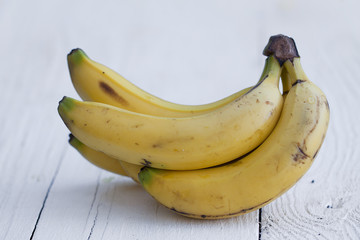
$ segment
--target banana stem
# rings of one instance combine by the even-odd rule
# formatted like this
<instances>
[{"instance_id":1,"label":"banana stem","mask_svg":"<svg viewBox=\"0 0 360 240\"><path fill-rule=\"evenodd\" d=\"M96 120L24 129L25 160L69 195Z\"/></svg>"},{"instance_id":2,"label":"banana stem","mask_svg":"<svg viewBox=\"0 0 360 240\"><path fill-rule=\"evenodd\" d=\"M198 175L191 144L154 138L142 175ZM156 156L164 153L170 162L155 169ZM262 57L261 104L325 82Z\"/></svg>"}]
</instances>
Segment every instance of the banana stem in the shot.
<instances>
[{"instance_id":1,"label":"banana stem","mask_svg":"<svg viewBox=\"0 0 360 240\"><path fill-rule=\"evenodd\" d=\"M292 38L281 34L271 36L266 46L263 51L263 55L270 57L267 59L275 58L280 65L280 67L286 67L281 70L281 74L283 89L284 96L290 89L293 84L299 79L308 80L304 72L301 67L300 62L300 57L297 50L295 42Z\"/></svg>"},{"instance_id":2,"label":"banana stem","mask_svg":"<svg viewBox=\"0 0 360 240\"><path fill-rule=\"evenodd\" d=\"M309 80L302 68L300 61L300 57L297 50L295 42L292 38L281 34L270 37L269 41L263 52L264 56L273 56L277 59L281 67L283 64L285 68L282 72L282 78L283 88L285 92L289 90L293 84L294 84L298 81L307 81Z\"/></svg>"},{"instance_id":3,"label":"banana stem","mask_svg":"<svg viewBox=\"0 0 360 240\"><path fill-rule=\"evenodd\" d=\"M279 61L272 55L266 59L264 69L258 82L259 83L263 81L266 78L270 77L275 80L280 78L282 68L280 65Z\"/></svg>"},{"instance_id":4,"label":"banana stem","mask_svg":"<svg viewBox=\"0 0 360 240\"><path fill-rule=\"evenodd\" d=\"M286 61L284 64L284 66L290 77L291 81L291 85L292 85L297 81L307 81L309 80L304 71L301 65L300 58L301 57L296 57L298 58L294 58L293 61Z\"/></svg>"},{"instance_id":5,"label":"banana stem","mask_svg":"<svg viewBox=\"0 0 360 240\"><path fill-rule=\"evenodd\" d=\"M292 85L291 76L290 77L288 70L287 72L286 68L283 68L282 71L281 76L283 91L283 95L286 95L289 91Z\"/></svg>"},{"instance_id":6,"label":"banana stem","mask_svg":"<svg viewBox=\"0 0 360 240\"><path fill-rule=\"evenodd\" d=\"M272 36L271 36L266 46L263 51L263 55L268 56L269 56L273 55L278 61L281 67L288 60L292 61L294 58L299 57L295 42L293 39L287 36L280 34Z\"/></svg>"}]
</instances>

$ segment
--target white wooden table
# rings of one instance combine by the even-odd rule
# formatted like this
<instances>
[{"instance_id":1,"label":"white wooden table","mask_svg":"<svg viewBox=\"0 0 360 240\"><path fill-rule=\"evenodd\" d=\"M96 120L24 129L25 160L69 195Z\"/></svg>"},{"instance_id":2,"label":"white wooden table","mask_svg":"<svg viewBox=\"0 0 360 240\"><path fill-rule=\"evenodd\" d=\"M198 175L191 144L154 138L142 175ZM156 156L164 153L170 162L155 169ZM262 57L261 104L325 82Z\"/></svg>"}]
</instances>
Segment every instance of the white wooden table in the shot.
<instances>
[{"instance_id":1,"label":"white wooden table","mask_svg":"<svg viewBox=\"0 0 360 240\"><path fill-rule=\"evenodd\" d=\"M37 239L214 239L360 239L360 126L359 122L360 72L360 28L359 1L341 0L297 1L293 0L259 1L168 1L164 0L146 1L136 0L130 1L2 0L0 6L0 240ZM71 85L65 56L72 48L81 47L94 59L114 69L142 88L162 98L179 103L198 104L217 100L254 83L260 75L265 58L262 51L270 36L279 32L295 38L306 74L327 94L331 109L331 121L325 142L314 164L305 176L287 193L261 210L231 219L211 221L193 220L174 214L154 201L139 185L128 179L99 169L85 160L68 143L68 132L56 110L58 102L64 95L79 98Z\"/></svg>"}]
</instances>

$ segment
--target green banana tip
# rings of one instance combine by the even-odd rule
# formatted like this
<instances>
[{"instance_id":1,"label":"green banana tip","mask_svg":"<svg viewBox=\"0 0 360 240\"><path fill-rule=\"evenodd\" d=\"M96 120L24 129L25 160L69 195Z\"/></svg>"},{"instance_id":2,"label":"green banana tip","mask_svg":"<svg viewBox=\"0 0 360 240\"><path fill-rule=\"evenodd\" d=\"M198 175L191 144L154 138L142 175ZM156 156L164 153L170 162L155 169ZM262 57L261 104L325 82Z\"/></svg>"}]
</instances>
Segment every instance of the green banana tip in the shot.
<instances>
[{"instance_id":1,"label":"green banana tip","mask_svg":"<svg viewBox=\"0 0 360 240\"><path fill-rule=\"evenodd\" d=\"M70 133L69 136L69 140L68 140L70 144L71 145L75 148L77 149L81 148L84 144L78 140L75 136Z\"/></svg>"},{"instance_id":2,"label":"green banana tip","mask_svg":"<svg viewBox=\"0 0 360 240\"><path fill-rule=\"evenodd\" d=\"M278 61L281 67L286 61L290 60L292 63L294 58L298 58L300 57L294 40L293 38L280 34L272 36L271 36L266 46L263 51L263 55L268 56L269 56L273 55Z\"/></svg>"},{"instance_id":3,"label":"green banana tip","mask_svg":"<svg viewBox=\"0 0 360 240\"><path fill-rule=\"evenodd\" d=\"M83 60L88 58L87 54L81 49L79 48L74 48L76 49L72 49L70 53L67 56L69 64L71 63L74 64L78 64L82 62Z\"/></svg>"},{"instance_id":4,"label":"green banana tip","mask_svg":"<svg viewBox=\"0 0 360 240\"><path fill-rule=\"evenodd\" d=\"M156 169L148 167L142 167L138 174L138 178L142 186L146 188L151 182L153 178L154 173L159 170L160 172L160 169Z\"/></svg>"},{"instance_id":5,"label":"green banana tip","mask_svg":"<svg viewBox=\"0 0 360 240\"><path fill-rule=\"evenodd\" d=\"M73 99L69 97L64 96L60 102L59 100L59 103L58 110L60 114L64 112L68 112L71 111L74 105L74 99Z\"/></svg>"}]
</instances>

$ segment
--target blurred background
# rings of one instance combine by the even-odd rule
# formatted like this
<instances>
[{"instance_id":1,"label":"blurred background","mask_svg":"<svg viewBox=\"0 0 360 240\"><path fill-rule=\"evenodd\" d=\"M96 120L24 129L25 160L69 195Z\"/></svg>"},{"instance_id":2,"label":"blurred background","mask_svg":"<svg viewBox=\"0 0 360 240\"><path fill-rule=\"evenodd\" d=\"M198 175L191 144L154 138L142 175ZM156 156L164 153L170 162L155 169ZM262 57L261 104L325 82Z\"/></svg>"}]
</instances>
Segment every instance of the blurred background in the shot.
<instances>
[{"instance_id":1,"label":"blurred background","mask_svg":"<svg viewBox=\"0 0 360 240\"><path fill-rule=\"evenodd\" d=\"M320 85L325 85L326 76L318 76L312 69L326 63L318 61L325 55L330 63L334 57L341 61L343 57L356 52L348 47L359 43L359 35L356 27L359 17L355 12L358 2L345 0L317 1L276 0L272 1L188 1L167 1L163 0L147 1L136 0L132 1L45 1L37 0L29 2L2 0L0 4L0 28L2 33L0 51L1 56L7 60L2 64L1 79L10 93L19 92L18 88L29 88L33 85L38 85L37 91L28 92L30 96L37 97L42 96L52 101L64 95L76 96L71 86L66 63L66 55L72 48L81 47L91 58L116 70L132 82L156 95L175 102L190 104L205 103L228 95L256 81L260 74L264 63L263 49L271 35L280 33L293 37L304 60L304 66L311 78L317 78ZM12 77L17 83L16 90L11 88L8 75L9 71L13 72Z\"/></svg>"}]
</instances>

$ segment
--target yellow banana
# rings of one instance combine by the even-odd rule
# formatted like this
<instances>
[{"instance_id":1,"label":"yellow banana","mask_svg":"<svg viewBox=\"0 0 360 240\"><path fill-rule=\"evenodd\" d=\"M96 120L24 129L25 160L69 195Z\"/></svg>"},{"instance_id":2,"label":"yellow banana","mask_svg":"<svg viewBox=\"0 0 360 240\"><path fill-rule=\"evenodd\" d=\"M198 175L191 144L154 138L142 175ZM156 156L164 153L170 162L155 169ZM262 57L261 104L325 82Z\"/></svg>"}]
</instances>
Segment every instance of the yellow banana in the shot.
<instances>
[{"instance_id":1,"label":"yellow banana","mask_svg":"<svg viewBox=\"0 0 360 240\"><path fill-rule=\"evenodd\" d=\"M159 116L168 117L182 117L198 115L218 108L234 100L249 91L251 87L244 89L218 101L212 103L200 105L185 105L169 102L154 96L139 88L111 69L90 59L82 49L73 49L67 56L69 70L73 85L81 98L84 100L99 102L119 107L130 111Z\"/></svg>"},{"instance_id":2,"label":"yellow banana","mask_svg":"<svg viewBox=\"0 0 360 240\"><path fill-rule=\"evenodd\" d=\"M131 177L134 181L138 182L138 174L143 166L139 165L131 164L111 157L99 151L97 151L89 147L84 144L71 134L70 135L69 143L86 159L91 163L98 167L108 171L114 173L124 176Z\"/></svg>"},{"instance_id":3,"label":"yellow banana","mask_svg":"<svg viewBox=\"0 0 360 240\"><path fill-rule=\"evenodd\" d=\"M72 50L67 56L69 71L73 85L81 98L84 100L99 102L115 106L132 111L147 114L168 117L174 117L172 116L182 117L198 115L222 106L232 101L249 91L251 87L246 88L227 97L218 101L212 103L200 105L185 105L172 103L156 97L139 88L111 69L90 59L82 49L77 48ZM95 157L99 157L97 164L98 167L106 169L106 165L114 160L110 160L111 157L103 153L86 149L90 156L83 155L88 161L93 162ZM138 167L129 163L123 162L122 165L124 165L132 178L137 181ZM114 169L116 172L118 169Z\"/></svg>"},{"instance_id":4,"label":"yellow banana","mask_svg":"<svg viewBox=\"0 0 360 240\"><path fill-rule=\"evenodd\" d=\"M80 141L77 138L70 134L70 138L69 141L70 145L74 147L83 157L96 166L108 171L111 172L121 175L126 176L128 176L127 172L123 169L120 163L117 159L112 158L101 152L95 150L88 147Z\"/></svg>"},{"instance_id":5,"label":"yellow banana","mask_svg":"<svg viewBox=\"0 0 360 240\"><path fill-rule=\"evenodd\" d=\"M138 175L143 165L137 165L113 158L99 151L97 151L89 147L84 144L71 134L70 135L69 143L86 159L91 163L100 168L108 171L114 173L124 176L132 178L135 182L139 183Z\"/></svg>"},{"instance_id":6,"label":"yellow banana","mask_svg":"<svg viewBox=\"0 0 360 240\"><path fill-rule=\"evenodd\" d=\"M226 103L246 93L251 87L242 90L226 98L214 103L201 105L182 105L171 103L155 97L145 92L141 89L132 84L123 77L114 71L90 59L84 51L80 49L73 49L68 56L68 64L72 81L77 91L83 100L97 101L127 109L134 110L134 104L122 104L125 103L114 96L123 96L129 94L136 99L136 111L142 113L149 113L149 109L148 105L150 104L155 108L160 108L156 111L152 110L155 115L160 114L164 116L181 115L194 115L209 111ZM101 152L91 149L82 143L72 135L69 141L79 152L83 152L83 156L90 162L101 168L112 172L131 177L134 181L138 182L138 174L142 166L129 163L115 159ZM288 79L284 68L281 75L283 86L283 96L285 97L290 88ZM114 162L119 161L120 165ZM125 88L130 85L129 89Z\"/></svg>"},{"instance_id":7,"label":"yellow banana","mask_svg":"<svg viewBox=\"0 0 360 240\"><path fill-rule=\"evenodd\" d=\"M282 90L284 99L284 101L288 93L292 86L291 83L291 79L287 70L285 69L287 68L283 68L281 75L282 85L283 90L282 88Z\"/></svg>"},{"instance_id":8,"label":"yellow banana","mask_svg":"<svg viewBox=\"0 0 360 240\"><path fill-rule=\"evenodd\" d=\"M113 157L135 164L141 164L158 168L175 170L198 169L221 164L234 159L256 148L270 133L278 120L282 108L283 100L279 88L279 81L281 70L278 60L271 56L266 60L263 79L244 95L225 105L210 112L191 117L173 118L160 117L136 113L104 104L92 102L81 102L65 96L59 104L58 111L64 122L74 136L91 148L101 151Z\"/></svg>"},{"instance_id":9,"label":"yellow banana","mask_svg":"<svg viewBox=\"0 0 360 240\"><path fill-rule=\"evenodd\" d=\"M139 183L138 175L143 165L132 164L125 161L119 160L111 157L102 152L94 150L82 143L71 134L70 140L69 141L71 145L81 153L83 157L96 166L111 172L115 173L132 178L135 182ZM289 79L288 74L284 68L281 75L283 86L283 97L285 98L287 94L291 87L291 82ZM283 73L286 72L286 74Z\"/></svg>"},{"instance_id":10,"label":"yellow banana","mask_svg":"<svg viewBox=\"0 0 360 240\"><path fill-rule=\"evenodd\" d=\"M111 157L102 152L94 150L82 143L71 134L70 133L70 138L69 143L82 154L83 157L98 167L114 173L115 173L132 178L135 182L139 183L138 175L143 165L132 164L125 161L119 160ZM291 87L291 82L287 72L284 68L281 75L283 87L283 97L285 98L287 94Z\"/></svg>"},{"instance_id":11,"label":"yellow banana","mask_svg":"<svg viewBox=\"0 0 360 240\"><path fill-rule=\"evenodd\" d=\"M128 177L132 178L135 182L140 183L138 179L138 175L141 169L141 168L145 167L142 165L138 165L129 163L125 161L121 161L120 159L120 164L128 176Z\"/></svg>"},{"instance_id":12,"label":"yellow banana","mask_svg":"<svg viewBox=\"0 0 360 240\"><path fill-rule=\"evenodd\" d=\"M242 158L221 166L205 169L189 171L174 171L157 169L145 167L139 172L139 180L147 192L163 205L179 214L192 218L211 219L232 217L256 210L269 203L285 192L299 180L310 167L322 144L327 130L329 119L329 106L324 93L307 78L301 67L299 58L294 58L293 63L289 60L285 62L285 67L292 80L292 86L286 97L281 115L278 123L268 138L255 150Z\"/></svg>"}]
</instances>

